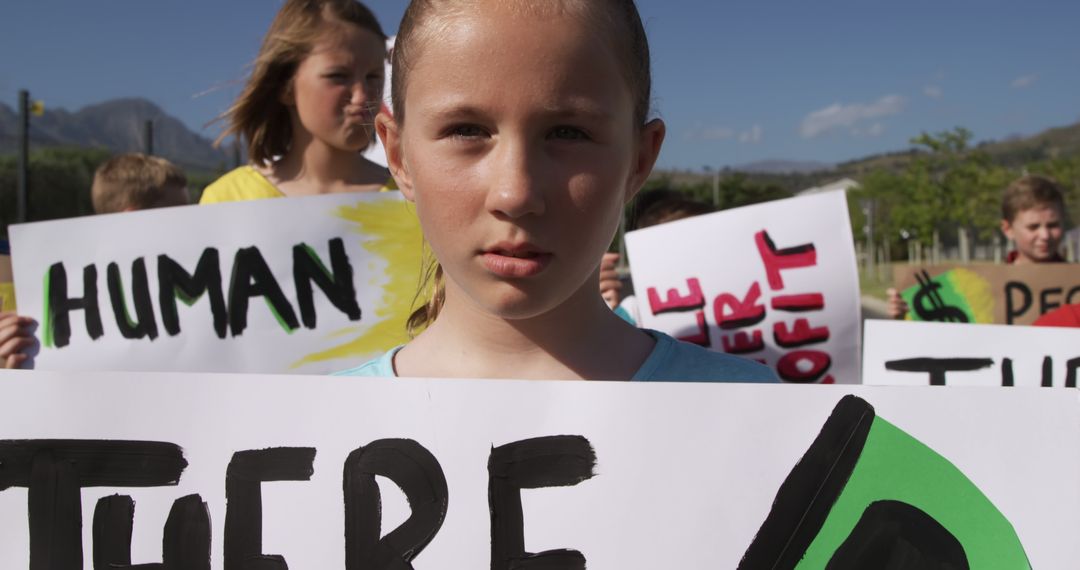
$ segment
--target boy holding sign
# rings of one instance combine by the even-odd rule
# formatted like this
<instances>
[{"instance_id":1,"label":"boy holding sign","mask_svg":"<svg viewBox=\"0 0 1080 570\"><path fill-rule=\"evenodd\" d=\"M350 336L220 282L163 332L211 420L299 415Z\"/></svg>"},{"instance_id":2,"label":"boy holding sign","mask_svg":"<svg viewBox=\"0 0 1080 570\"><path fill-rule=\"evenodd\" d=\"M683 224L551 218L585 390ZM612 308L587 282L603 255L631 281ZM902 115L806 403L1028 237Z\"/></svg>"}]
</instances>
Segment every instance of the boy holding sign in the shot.
<instances>
[{"instance_id":1,"label":"boy holding sign","mask_svg":"<svg viewBox=\"0 0 1080 570\"><path fill-rule=\"evenodd\" d=\"M1020 265L1039 263L1058 263L1066 261L1059 251L1062 243L1066 208L1062 190L1053 179L1037 175L1025 175L1011 183L1003 194L1001 229L1007 238L1014 242L1016 249L1007 254L1006 263ZM889 317L902 320L910 308L894 287L887 290Z\"/></svg>"},{"instance_id":2,"label":"boy holding sign","mask_svg":"<svg viewBox=\"0 0 1080 570\"><path fill-rule=\"evenodd\" d=\"M186 205L189 201L187 191L187 180L183 171L166 159L137 153L116 156L102 164L95 172L91 190L92 203L96 214L119 213L153 208ZM35 324L34 319L9 311L0 313L0 368L18 368L29 359L29 349L36 343L32 332Z\"/></svg>"}]
</instances>

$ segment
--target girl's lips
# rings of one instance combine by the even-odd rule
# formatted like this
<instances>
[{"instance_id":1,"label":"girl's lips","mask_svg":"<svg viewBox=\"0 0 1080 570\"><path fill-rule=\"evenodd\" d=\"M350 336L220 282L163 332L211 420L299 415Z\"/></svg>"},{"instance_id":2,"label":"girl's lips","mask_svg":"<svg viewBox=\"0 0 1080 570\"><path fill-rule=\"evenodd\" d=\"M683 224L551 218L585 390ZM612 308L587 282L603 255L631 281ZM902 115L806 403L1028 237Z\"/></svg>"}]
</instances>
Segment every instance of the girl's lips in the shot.
<instances>
[{"instance_id":1,"label":"girl's lips","mask_svg":"<svg viewBox=\"0 0 1080 570\"><path fill-rule=\"evenodd\" d=\"M505 278L525 278L537 275L544 271L552 259L552 254L544 252L523 250L493 249L482 252L481 257L486 269L497 276Z\"/></svg>"}]
</instances>

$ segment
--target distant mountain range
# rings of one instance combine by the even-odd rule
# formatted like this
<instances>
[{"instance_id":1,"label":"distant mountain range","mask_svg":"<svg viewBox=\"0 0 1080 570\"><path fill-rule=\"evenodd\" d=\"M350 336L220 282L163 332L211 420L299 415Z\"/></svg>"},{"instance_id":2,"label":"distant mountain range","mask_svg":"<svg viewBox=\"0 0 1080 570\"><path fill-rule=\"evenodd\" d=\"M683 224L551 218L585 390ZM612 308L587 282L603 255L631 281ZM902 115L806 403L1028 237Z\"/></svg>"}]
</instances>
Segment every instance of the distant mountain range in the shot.
<instances>
[{"instance_id":1,"label":"distant mountain range","mask_svg":"<svg viewBox=\"0 0 1080 570\"><path fill-rule=\"evenodd\" d=\"M748 173L763 174L778 174L807 173L831 169L835 165L828 163L813 161L769 160L762 160L753 162L741 164L732 168L732 170Z\"/></svg>"},{"instance_id":2,"label":"distant mountain range","mask_svg":"<svg viewBox=\"0 0 1080 570\"><path fill-rule=\"evenodd\" d=\"M210 140L190 130L181 122L150 101L140 98L124 98L106 101L71 112L64 109L46 109L43 116L31 118L31 145L36 146L68 146L103 147L117 153L143 150L144 122L151 119L154 125L154 152L189 170L214 171L231 166L234 159L230 149L214 149ZM905 150L859 158L836 165L811 161L765 160L738 165L730 170L766 177L793 177L793 184L801 184L819 178L823 179L857 175L878 167L894 169L904 166L916 154L911 148ZM997 161L1010 166L1053 156L1068 156L1080 153L1080 123L1052 129L1027 137L1011 137L1002 141L984 141L977 146ZM0 102L0 154L13 154L17 147L17 112ZM697 178L711 178L711 174L686 171L666 171L655 175Z\"/></svg>"},{"instance_id":3,"label":"distant mountain range","mask_svg":"<svg viewBox=\"0 0 1080 570\"><path fill-rule=\"evenodd\" d=\"M106 101L71 112L64 109L46 109L43 116L31 118L30 138L32 147L59 146L104 147L116 153L142 151L144 147L144 124L148 120L153 122L153 153L162 156L185 168L205 171L218 170L232 164L232 151L223 149L215 149L210 140L191 131L181 122L150 101L140 98L124 98ZM0 103L0 154L10 154L17 151L18 121L17 111L6 105Z\"/></svg>"}]
</instances>

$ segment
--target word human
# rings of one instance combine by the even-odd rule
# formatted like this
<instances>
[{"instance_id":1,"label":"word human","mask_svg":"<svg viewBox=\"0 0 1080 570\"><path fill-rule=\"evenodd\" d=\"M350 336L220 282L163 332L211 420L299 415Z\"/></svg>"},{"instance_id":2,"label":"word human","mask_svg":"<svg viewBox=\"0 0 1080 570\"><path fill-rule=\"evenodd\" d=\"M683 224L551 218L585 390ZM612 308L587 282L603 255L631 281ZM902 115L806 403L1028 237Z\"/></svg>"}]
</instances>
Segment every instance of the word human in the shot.
<instances>
[{"instance_id":1,"label":"word human","mask_svg":"<svg viewBox=\"0 0 1080 570\"><path fill-rule=\"evenodd\" d=\"M93 440L0 440L0 491L13 487L27 488L30 561L29 570L83 569L81 488L89 487L156 487L177 485L187 464L180 447L170 442ZM344 462L342 478L346 570L406 570L440 530L447 512L449 495L446 478L437 459L418 442L408 439L380 439L349 453ZM521 489L573 486L594 476L596 454L588 440L580 435L559 435L522 440L492 448L488 458L488 492L491 521L491 569L540 568L551 570L584 570L586 559L579 551L564 549L531 554L525 551ZM284 556L262 553L262 483L276 481L309 482L314 474L315 447L284 447L234 452L224 474L226 496L223 545L225 570L288 570ZM131 547L135 503L130 495L112 495L98 499L93 516L93 569L136 568L163 570L211 570L211 528L209 507L197 493L175 500L163 528L162 563L131 565ZM388 533L381 533L382 506L376 475L392 480L404 493L412 510L408 519Z\"/></svg>"},{"instance_id":2,"label":"word human","mask_svg":"<svg viewBox=\"0 0 1080 570\"><path fill-rule=\"evenodd\" d=\"M341 238L334 238L329 241L330 270L311 247L302 242L292 248L292 273L299 315L257 247L241 248L235 251L227 291L223 282L220 255L216 248L205 248L192 272L167 255L157 255L157 313L154 308L145 257L136 258L131 265L130 288L133 312L129 308L119 264L112 262L106 266L106 283L109 304L121 335L128 339L157 338L160 334L158 321L170 337L181 333L177 300L191 306L205 294L216 335L220 338L241 336L247 326L251 298L262 297L283 329L290 332L302 326L313 330L317 324L313 282L335 307L353 321L361 319L353 277L353 270ZM98 285L98 267L93 263L82 268L82 297L73 297L68 290L68 270L62 262L49 267L46 276L45 345L61 348L71 343L71 313L82 310L87 336L95 341L104 335Z\"/></svg>"}]
</instances>

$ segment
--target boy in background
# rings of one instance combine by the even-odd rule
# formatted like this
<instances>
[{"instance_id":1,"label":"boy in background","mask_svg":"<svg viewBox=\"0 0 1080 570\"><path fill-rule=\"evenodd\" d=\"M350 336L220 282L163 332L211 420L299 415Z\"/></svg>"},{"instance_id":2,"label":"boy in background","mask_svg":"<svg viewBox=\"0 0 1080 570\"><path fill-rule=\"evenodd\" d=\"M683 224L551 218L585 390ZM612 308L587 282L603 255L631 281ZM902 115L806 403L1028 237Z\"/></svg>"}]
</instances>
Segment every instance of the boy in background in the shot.
<instances>
[{"instance_id":1,"label":"boy in background","mask_svg":"<svg viewBox=\"0 0 1080 570\"><path fill-rule=\"evenodd\" d=\"M102 164L95 172L91 190L92 203L96 214L117 213L162 207L188 205L187 178L182 170L164 158L136 153L115 156ZM14 311L0 312L0 368L18 368L30 358L29 350L36 344L33 334L34 320L29 317L19 315Z\"/></svg>"},{"instance_id":2,"label":"boy in background","mask_svg":"<svg viewBox=\"0 0 1080 570\"><path fill-rule=\"evenodd\" d=\"M96 170L91 190L92 203L96 214L127 212L153 208L185 205L189 203L186 177L181 169L164 158L136 153L118 155L105 162Z\"/></svg>"},{"instance_id":3,"label":"boy in background","mask_svg":"<svg viewBox=\"0 0 1080 570\"><path fill-rule=\"evenodd\" d=\"M1066 261L1060 252L1064 232L1066 208L1063 193L1059 185L1052 179L1036 175L1025 175L1011 183L1003 194L1001 229L1007 238L1015 243L1015 249L1007 254L1006 262L1010 264L1053 263ZM907 304L896 289L890 287L887 291L889 317L902 320L909 310Z\"/></svg>"}]
</instances>

